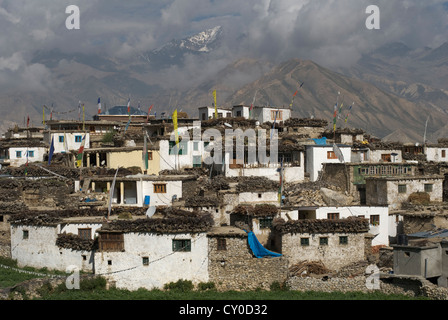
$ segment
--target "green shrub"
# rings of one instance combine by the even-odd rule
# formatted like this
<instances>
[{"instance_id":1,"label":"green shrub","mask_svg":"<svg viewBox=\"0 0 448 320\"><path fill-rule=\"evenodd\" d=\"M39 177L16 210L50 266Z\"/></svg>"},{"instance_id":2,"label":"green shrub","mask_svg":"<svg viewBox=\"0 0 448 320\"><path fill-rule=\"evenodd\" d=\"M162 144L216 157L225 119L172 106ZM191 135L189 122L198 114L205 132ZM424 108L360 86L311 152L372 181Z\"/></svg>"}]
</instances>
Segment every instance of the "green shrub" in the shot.
<instances>
[{"instance_id":1,"label":"green shrub","mask_svg":"<svg viewBox=\"0 0 448 320\"><path fill-rule=\"evenodd\" d=\"M164 289L167 290L172 290L182 292L189 292L193 290L195 288L192 282L193 281L180 279L176 282L171 282L164 285Z\"/></svg>"},{"instance_id":2,"label":"green shrub","mask_svg":"<svg viewBox=\"0 0 448 320\"><path fill-rule=\"evenodd\" d=\"M281 283L277 281L275 281L271 283L270 288L271 291L288 291L289 289L288 285L285 282Z\"/></svg>"},{"instance_id":3,"label":"green shrub","mask_svg":"<svg viewBox=\"0 0 448 320\"><path fill-rule=\"evenodd\" d=\"M202 282L198 284L198 290L200 291L215 290L216 288L215 284L214 282L210 282L202 283Z\"/></svg>"}]
</instances>

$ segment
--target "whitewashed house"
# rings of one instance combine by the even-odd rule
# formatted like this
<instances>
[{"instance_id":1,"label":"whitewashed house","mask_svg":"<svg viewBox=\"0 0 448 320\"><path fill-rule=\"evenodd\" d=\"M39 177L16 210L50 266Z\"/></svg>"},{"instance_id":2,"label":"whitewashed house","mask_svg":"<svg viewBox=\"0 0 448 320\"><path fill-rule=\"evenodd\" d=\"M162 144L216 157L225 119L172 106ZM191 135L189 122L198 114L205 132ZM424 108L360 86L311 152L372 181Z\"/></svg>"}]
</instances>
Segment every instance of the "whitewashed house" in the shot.
<instances>
[{"instance_id":1,"label":"whitewashed house","mask_svg":"<svg viewBox=\"0 0 448 320\"><path fill-rule=\"evenodd\" d=\"M54 153L69 153L72 151L78 151L82 144L85 136L84 148L87 149L90 147L90 132L85 132L81 131L74 131L70 132L64 131L48 131L44 132L44 140L50 147L53 140L54 149Z\"/></svg>"},{"instance_id":2,"label":"whitewashed house","mask_svg":"<svg viewBox=\"0 0 448 320\"><path fill-rule=\"evenodd\" d=\"M448 145L444 144L432 144L430 145L425 145L424 150L425 156L426 154L427 161L432 162L447 162L448 160Z\"/></svg>"},{"instance_id":3,"label":"whitewashed house","mask_svg":"<svg viewBox=\"0 0 448 320\"><path fill-rule=\"evenodd\" d=\"M208 242L205 231L199 232L193 232L189 230L168 232L161 233L156 230L148 230L144 232L140 230L134 231L130 230L124 231L116 230L110 231L104 230L100 231L99 244L99 251L95 253L95 272L103 275L118 288L124 288L130 290L136 290L140 288L152 289L157 288L162 289L164 284L182 279L191 281L195 284L208 281Z\"/></svg>"},{"instance_id":4,"label":"whitewashed house","mask_svg":"<svg viewBox=\"0 0 448 320\"><path fill-rule=\"evenodd\" d=\"M433 175L435 176L389 177L366 177L366 204L369 206L388 206L391 211L400 209L403 202L408 202L411 194L418 193L425 193L429 195L429 202L441 203L443 200L443 176Z\"/></svg>"},{"instance_id":5,"label":"whitewashed house","mask_svg":"<svg viewBox=\"0 0 448 320\"><path fill-rule=\"evenodd\" d=\"M325 144L317 144L313 145L306 145L306 161L305 171L309 176L311 181L317 181L325 163L351 163L351 146L347 145L337 145L337 148L340 150L342 157L338 157L338 151L333 145Z\"/></svg>"},{"instance_id":6,"label":"whitewashed house","mask_svg":"<svg viewBox=\"0 0 448 320\"><path fill-rule=\"evenodd\" d=\"M385 162L398 163L403 162L402 151L403 146L401 144L393 143L389 144L377 143L373 144L367 145L369 149L367 157L369 162L377 163L380 162Z\"/></svg>"},{"instance_id":7,"label":"whitewashed house","mask_svg":"<svg viewBox=\"0 0 448 320\"><path fill-rule=\"evenodd\" d=\"M257 106L252 107L254 108L250 112L250 106L241 105L237 105L232 108L233 117L243 117L246 119L256 120L262 123L270 122L273 123L274 121L277 123L283 122L291 118L292 114L292 110L288 107L279 107Z\"/></svg>"},{"instance_id":8,"label":"whitewashed house","mask_svg":"<svg viewBox=\"0 0 448 320\"><path fill-rule=\"evenodd\" d=\"M215 118L215 107L211 106L204 106L206 107L202 107L198 108L199 112L199 120L204 121ZM232 117L232 109L228 108L218 107L217 110L218 118L228 118Z\"/></svg>"},{"instance_id":9,"label":"whitewashed house","mask_svg":"<svg viewBox=\"0 0 448 320\"><path fill-rule=\"evenodd\" d=\"M292 220L313 219L326 219L335 220L353 217L363 218L369 220L369 233L375 236L372 242L372 246L382 245L387 247L389 244L389 237L396 237L396 232L390 228L391 221L389 217L389 211L387 206L377 206L373 207L365 206L345 206L343 207L302 207L283 209L281 216L285 219L287 219L287 214Z\"/></svg>"},{"instance_id":10,"label":"whitewashed house","mask_svg":"<svg viewBox=\"0 0 448 320\"><path fill-rule=\"evenodd\" d=\"M176 200L182 198L182 187L183 181L191 180L197 177L189 175L176 175L172 176L164 175L155 176L151 175L132 175L134 176L117 177L112 198L112 207L118 206L123 207L130 206L128 207L163 206L170 206ZM93 192L104 193L108 199L111 186L113 181L113 177L96 177L91 179L90 188Z\"/></svg>"},{"instance_id":11,"label":"whitewashed house","mask_svg":"<svg viewBox=\"0 0 448 320\"><path fill-rule=\"evenodd\" d=\"M80 270L92 273L94 266L91 246L77 247L76 248L70 247L70 242L64 243L62 235L67 234L72 234L77 236L82 239L91 240L90 244L93 244L93 240L102 224L101 218L69 219L58 219L56 218L39 222L39 217L22 221L11 221L11 258L16 260L20 267L27 266L38 268L45 268L64 271L70 266L75 266Z\"/></svg>"},{"instance_id":12,"label":"whitewashed house","mask_svg":"<svg viewBox=\"0 0 448 320\"><path fill-rule=\"evenodd\" d=\"M191 140L187 141L180 141L177 148L175 142L167 139L159 140L159 152L160 161L159 165L160 171L165 170L180 170L186 168L201 167L204 161L203 154L204 154L204 142L202 141L195 141ZM207 146L206 142L205 146Z\"/></svg>"}]
</instances>

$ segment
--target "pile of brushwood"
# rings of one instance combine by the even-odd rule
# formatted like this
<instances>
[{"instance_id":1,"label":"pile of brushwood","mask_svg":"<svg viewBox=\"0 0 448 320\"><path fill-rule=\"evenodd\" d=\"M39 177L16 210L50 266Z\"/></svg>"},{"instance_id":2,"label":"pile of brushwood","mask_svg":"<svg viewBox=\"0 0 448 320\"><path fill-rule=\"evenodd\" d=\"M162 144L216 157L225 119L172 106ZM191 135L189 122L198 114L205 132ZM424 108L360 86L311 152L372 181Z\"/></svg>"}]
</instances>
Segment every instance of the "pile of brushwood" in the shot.
<instances>
[{"instance_id":1,"label":"pile of brushwood","mask_svg":"<svg viewBox=\"0 0 448 320\"><path fill-rule=\"evenodd\" d=\"M90 251L96 248L97 248L97 239L93 240L94 239L88 239L82 238L77 235L69 233L64 233L57 236L56 245L60 248L75 250L80 251Z\"/></svg>"},{"instance_id":2,"label":"pile of brushwood","mask_svg":"<svg viewBox=\"0 0 448 320\"><path fill-rule=\"evenodd\" d=\"M312 275L312 274L319 275L327 274L331 272L331 270L326 267L325 266L321 261L311 261L305 260L297 263L293 265L289 268L290 275L293 276L298 276L302 277Z\"/></svg>"},{"instance_id":3,"label":"pile of brushwood","mask_svg":"<svg viewBox=\"0 0 448 320\"><path fill-rule=\"evenodd\" d=\"M273 224L273 230L277 231L284 234L287 233L293 234L306 233L333 233L337 232L358 233L368 232L370 227L368 219L357 218L353 217L353 218L340 219L336 220L318 219L291 220L286 222L284 219L280 218L274 219Z\"/></svg>"},{"instance_id":4,"label":"pile of brushwood","mask_svg":"<svg viewBox=\"0 0 448 320\"><path fill-rule=\"evenodd\" d=\"M140 233L140 232L163 233L188 233L207 232L214 224L213 218L209 213L201 212L191 212L170 207L165 209L163 213L158 212L157 214L150 218L145 218L133 220L120 220L112 221L103 226L102 230L109 231L132 232Z\"/></svg>"},{"instance_id":5,"label":"pile of brushwood","mask_svg":"<svg viewBox=\"0 0 448 320\"><path fill-rule=\"evenodd\" d=\"M275 216L278 212L278 208L274 205L270 204L256 204L255 206L249 205L240 204L234 208L232 212L232 213L236 214L252 216L259 217L271 216Z\"/></svg>"}]
</instances>

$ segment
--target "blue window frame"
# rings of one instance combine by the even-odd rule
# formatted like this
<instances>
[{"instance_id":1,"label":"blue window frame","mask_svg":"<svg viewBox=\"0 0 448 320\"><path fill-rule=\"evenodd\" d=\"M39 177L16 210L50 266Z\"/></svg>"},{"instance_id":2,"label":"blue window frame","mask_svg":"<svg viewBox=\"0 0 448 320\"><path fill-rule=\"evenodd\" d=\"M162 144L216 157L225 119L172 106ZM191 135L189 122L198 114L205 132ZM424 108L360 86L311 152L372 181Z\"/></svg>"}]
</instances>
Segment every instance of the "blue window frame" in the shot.
<instances>
[{"instance_id":1,"label":"blue window frame","mask_svg":"<svg viewBox=\"0 0 448 320\"><path fill-rule=\"evenodd\" d=\"M22 158L22 151L16 151L16 158Z\"/></svg>"},{"instance_id":2,"label":"blue window frame","mask_svg":"<svg viewBox=\"0 0 448 320\"><path fill-rule=\"evenodd\" d=\"M81 135L77 135L76 137L75 135L75 142L82 142L82 136Z\"/></svg>"},{"instance_id":3,"label":"blue window frame","mask_svg":"<svg viewBox=\"0 0 448 320\"><path fill-rule=\"evenodd\" d=\"M64 142L64 136L59 136L59 142L62 143Z\"/></svg>"}]
</instances>

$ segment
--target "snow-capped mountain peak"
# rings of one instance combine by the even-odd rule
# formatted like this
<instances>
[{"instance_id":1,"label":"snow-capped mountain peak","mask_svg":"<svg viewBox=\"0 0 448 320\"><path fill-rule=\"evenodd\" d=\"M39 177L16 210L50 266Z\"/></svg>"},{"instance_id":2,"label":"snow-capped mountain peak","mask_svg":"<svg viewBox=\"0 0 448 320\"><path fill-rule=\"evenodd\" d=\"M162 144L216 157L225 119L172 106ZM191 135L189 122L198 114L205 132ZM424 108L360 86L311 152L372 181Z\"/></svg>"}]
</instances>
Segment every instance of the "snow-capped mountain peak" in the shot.
<instances>
[{"instance_id":1,"label":"snow-capped mountain peak","mask_svg":"<svg viewBox=\"0 0 448 320\"><path fill-rule=\"evenodd\" d=\"M141 57L148 62L153 63L159 66L163 66L181 63L183 57L185 53L194 54L203 54L212 51L218 44L222 30L222 26L216 26L180 40L172 40L161 47L145 54L141 54Z\"/></svg>"}]
</instances>

